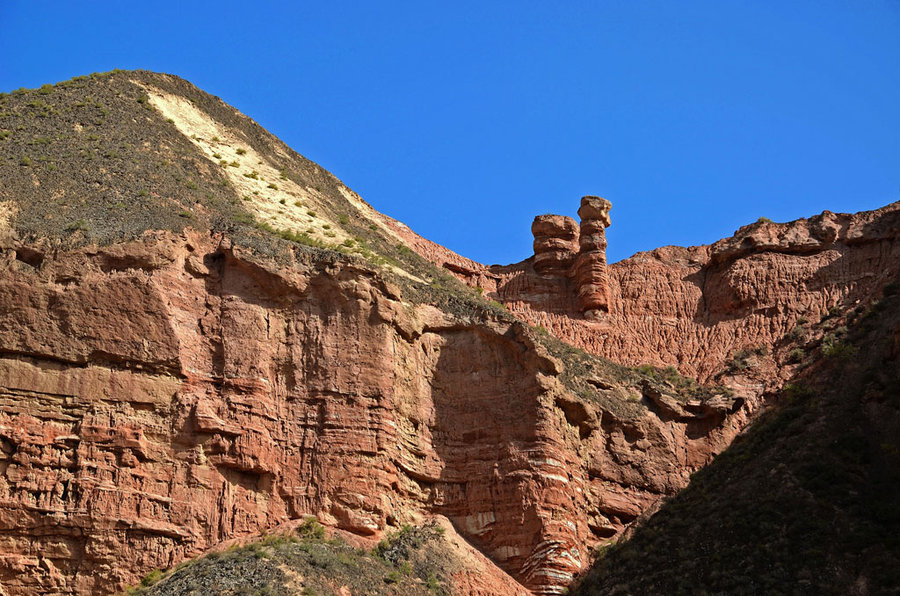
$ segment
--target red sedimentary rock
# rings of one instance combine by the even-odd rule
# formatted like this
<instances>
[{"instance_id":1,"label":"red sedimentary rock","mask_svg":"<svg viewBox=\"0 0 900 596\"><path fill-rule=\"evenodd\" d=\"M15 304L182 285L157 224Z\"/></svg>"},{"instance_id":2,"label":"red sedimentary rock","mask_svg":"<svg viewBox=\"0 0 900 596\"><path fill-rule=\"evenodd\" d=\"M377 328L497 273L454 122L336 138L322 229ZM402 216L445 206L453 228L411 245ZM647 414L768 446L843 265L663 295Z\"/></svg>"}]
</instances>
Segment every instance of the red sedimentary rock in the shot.
<instances>
[{"instance_id":1,"label":"red sedimentary rock","mask_svg":"<svg viewBox=\"0 0 900 596\"><path fill-rule=\"evenodd\" d=\"M574 262L578 249L578 240L579 228L573 218L556 215L541 215L535 217L532 224L534 259L533 266L536 271L542 274L566 275Z\"/></svg>"},{"instance_id":2,"label":"red sedimentary rock","mask_svg":"<svg viewBox=\"0 0 900 596\"><path fill-rule=\"evenodd\" d=\"M102 593L118 590L155 568L167 567L233 538L250 537L311 513L332 526L376 539L391 526L444 514L462 535L531 591L558 594L588 561L591 546L616 535L663 496L672 494L744 427L765 393L787 375L787 336L803 316L809 329L833 308L848 309L900 275L900 204L876 211L852 215L827 214L788 224L757 223L709 247L658 249L609 266L609 313L599 322L583 319L570 277L536 274L531 262L490 268L433 250L518 315L586 349L626 363L675 364L685 373L708 379L724 370L736 350L755 347L751 369L765 374L730 373L723 378L743 399L676 400L665 386L630 385L591 371L577 373L597 397L585 400L566 385L566 366L547 352L521 323L481 321L402 301L399 291L372 269L352 262L298 256L294 263L278 264L260 259L218 237L160 234L129 244L64 251L5 242L0 260L0 579L6 594Z\"/></svg>"},{"instance_id":3,"label":"red sedimentary rock","mask_svg":"<svg viewBox=\"0 0 900 596\"><path fill-rule=\"evenodd\" d=\"M581 310L587 318L595 318L603 313L608 313L610 309L609 286L609 278L607 270L605 228L610 225L609 211L612 203L602 198L593 196L584 196L578 213L581 220L579 238L579 250L574 269L574 276Z\"/></svg>"},{"instance_id":4,"label":"red sedimentary rock","mask_svg":"<svg viewBox=\"0 0 900 596\"><path fill-rule=\"evenodd\" d=\"M616 533L662 495L673 493L716 448L726 414L706 419L713 433L692 435L693 418L612 407L636 399L642 390L599 376L595 381L608 406L578 398L562 381L564 366L532 339L524 325L459 318L429 305L410 306L376 271L347 262L301 258L292 264L277 264L254 257L224 239L160 233L142 241L108 247L51 252L37 246L7 245L0 265L0 582L7 594L102 593L119 590L153 569L170 566L233 538L250 537L311 513L330 526L376 539L393 525L445 514L462 535L525 586L539 593L558 593L589 560L589 546Z\"/></svg>"}]
</instances>

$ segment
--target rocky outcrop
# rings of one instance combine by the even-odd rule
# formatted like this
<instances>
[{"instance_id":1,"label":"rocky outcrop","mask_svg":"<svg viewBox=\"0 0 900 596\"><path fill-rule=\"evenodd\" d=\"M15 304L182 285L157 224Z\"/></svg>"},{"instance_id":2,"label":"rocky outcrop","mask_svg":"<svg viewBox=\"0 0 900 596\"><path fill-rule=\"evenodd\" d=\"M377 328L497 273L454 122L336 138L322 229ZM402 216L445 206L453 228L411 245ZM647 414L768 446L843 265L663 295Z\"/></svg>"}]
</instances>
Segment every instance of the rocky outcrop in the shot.
<instances>
[{"instance_id":1,"label":"rocky outcrop","mask_svg":"<svg viewBox=\"0 0 900 596\"><path fill-rule=\"evenodd\" d=\"M788 345L807 328L833 313L847 310L877 294L880 288L900 274L900 202L874 211L851 214L828 213L783 224L762 221L740 228L734 236L711 245L686 248L664 247L606 266L609 284L609 310L598 320L586 319L581 312L580 288L573 278L548 277L534 270L531 259L513 265L488 267L480 276L489 294L517 315L590 352L630 365L676 366L681 373L709 383L717 378L756 395L780 385L790 371L782 366L789 363L777 350ZM730 364L737 355L752 351L767 352L755 359L752 369L733 376Z\"/></svg>"},{"instance_id":2,"label":"rocky outcrop","mask_svg":"<svg viewBox=\"0 0 900 596\"><path fill-rule=\"evenodd\" d=\"M537 215L532 224L534 258L533 265L536 272L545 275L566 275L574 262L579 248L578 241L579 227L572 218L556 215Z\"/></svg>"},{"instance_id":3,"label":"rocky outcrop","mask_svg":"<svg viewBox=\"0 0 900 596\"><path fill-rule=\"evenodd\" d=\"M610 225L609 211L612 204L603 198L585 195L582 199L578 214L581 219L579 239L579 251L574 270L574 275L578 290L578 296L581 310L587 318L596 318L610 310L609 287L609 278L607 270L606 253L607 243L604 229Z\"/></svg>"},{"instance_id":4,"label":"rocky outcrop","mask_svg":"<svg viewBox=\"0 0 900 596\"><path fill-rule=\"evenodd\" d=\"M485 266L455 254L376 212L322 169L300 157L231 108L176 78L148 73L122 73L58 85L52 92L53 113L36 119L25 110L29 97L16 95L8 107L39 134L61 141L38 147L15 135L7 142L0 206L0 583L5 594L82 594L115 592L150 571L313 515L330 527L370 542L398 526L446 515L458 533L524 586L538 593L559 593L588 562L590 549L615 537L730 443L795 366L789 356L829 323L828 317L869 301L900 275L900 204L857 215L828 214L788 224L757 223L710 247L666 247L608 266L604 257L609 203L594 196L583 199L576 245L573 220L550 216L535 221L535 257L510 266ZM116 172L73 157L85 126L110 150L127 151ZM558 342L553 336L619 363L673 365L683 373L730 386L704 392L676 374L629 370ZM115 140L72 108L87 98L103 98L106 126L122 132ZM510 313L484 301L426 263L426 259L504 304ZM52 149L60 167L20 167L20 157ZM241 175L220 153L260 169ZM469 579L472 592L484 589L481 580Z\"/></svg>"},{"instance_id":5,"label":"rocky outcrop","mask_svg":"<svg viewBox=\"0 0 900 596\"><path fill-rule=\"evenodd\" d=\"M397 287L374 269L346 259L297 251L293 262L276 264L216 236L163 233L127 244L60 251L41 245L7 244L0 271L0 578L7 593L90 593L119 589L153 568L167 567L233 538L248 537L309 514L336 528L377 539L395 525L445 514L463 536L524 585L538 593L558 593L588 561L591 546L614 537L663 496L676 492L744 427L760 403L766 383L735 373L727 379L743 401L721 394L698 400L679 399L674 389L554 357L523 324L477 319L406 302ZM660 249L609 267L611 308L601 323L581 318L569 276L537 275L529 264L476 272L519 315L593 350L638 362L683 354L682 369L715 370L741 345L771 344L776 350L755 352L749 360L775 384L780 374L781 338L803 313L817 313L864 298L898 275L897 205L867 214L834 216L838 229L832 241L809 242L810 224L758 224L713 247ZM537 280L548 293L569 288L548 313L532 294L510 294L524 280ZM755 252L743 238L767 247Z\"/></svg>"}]
</instances>

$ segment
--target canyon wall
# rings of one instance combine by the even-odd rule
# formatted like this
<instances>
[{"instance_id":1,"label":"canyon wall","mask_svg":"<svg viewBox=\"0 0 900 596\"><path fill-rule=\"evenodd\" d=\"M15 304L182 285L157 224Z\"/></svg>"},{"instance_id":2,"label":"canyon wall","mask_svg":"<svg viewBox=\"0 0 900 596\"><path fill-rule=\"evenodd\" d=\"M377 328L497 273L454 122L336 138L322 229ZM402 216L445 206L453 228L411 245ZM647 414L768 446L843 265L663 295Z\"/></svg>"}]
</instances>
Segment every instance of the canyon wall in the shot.
<instances>
[{"instance_id":1,"label":"canyon wall","mask_svg":"<svg viewBox=\"0 0 900 596\"><path fill-rule=\"evenodd\" d=\"M328 525L376 540L388 530L438 514L447 516L462 535L535 593L559 593L589 561L590 546L616 535L662 495L672 494L732 436L737 401L717 402L700 413L646 407L641 401L669 399L610 369L587 368L579 374L590 382L590 392L575 393L565 380L575 374L521 323L468 318L404 301L400 290L374 268L339 256L308 256L285 264L255 257L220 235L157 233L131 243L65 251L7 242L0 265L0 583L7 594L107 593L121 589L152 569L170 566L233 538L249 537L312 514Z\"/></svg>"}]
</instances>

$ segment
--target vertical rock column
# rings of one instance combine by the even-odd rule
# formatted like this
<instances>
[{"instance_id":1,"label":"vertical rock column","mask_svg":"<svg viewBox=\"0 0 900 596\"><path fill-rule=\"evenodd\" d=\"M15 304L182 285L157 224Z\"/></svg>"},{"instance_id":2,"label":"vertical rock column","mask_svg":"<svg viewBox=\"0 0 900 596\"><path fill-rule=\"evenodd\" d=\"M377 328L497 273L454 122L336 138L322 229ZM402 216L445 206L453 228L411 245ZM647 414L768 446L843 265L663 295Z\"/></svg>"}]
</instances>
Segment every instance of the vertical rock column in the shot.
<instances>
[{"instance_id":1,"label":"vertical rock column","mask_svg":"<svg viewBox=\"0 0 900 596\"><path fill-rule=\"evenodd\" d=\"M581 220L579 242L580 248L574 266L574 277L581 309L586 318L598 318L604 313L609 313L609 282L607 269L605 228L610 225L609 211L612 204L604 198L593 196L586 196L582 198L578 214Z\"/></svg>"},{"instance_id":2,"label":"vertical rock column","mask_svg":"<svg viewBox=\"0 0 900 596\"><path fill-rule=\"evenodd\" d=\"M533 266L535 271L543 275L566 275L574 262L578 251L578 237L579 229L577 224L573 218L557 215L540 215L535 217L531 227L534 238L534 259Z\"/></svg>"}]
</instances>

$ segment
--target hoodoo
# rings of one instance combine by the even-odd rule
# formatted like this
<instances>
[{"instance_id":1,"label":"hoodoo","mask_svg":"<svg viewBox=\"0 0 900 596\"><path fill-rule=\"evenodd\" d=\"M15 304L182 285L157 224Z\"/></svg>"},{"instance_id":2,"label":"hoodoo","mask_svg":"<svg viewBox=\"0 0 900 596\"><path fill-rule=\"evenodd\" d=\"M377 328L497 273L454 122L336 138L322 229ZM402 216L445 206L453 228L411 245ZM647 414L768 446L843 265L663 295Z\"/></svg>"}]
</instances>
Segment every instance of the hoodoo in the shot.
<instances>
[{"instance_id":1,"label":"hoodoo","mask_svg":"<svg viewBox=\"0 0 900 596\"><path fill-rule=\"evenodd\" d=\"M579 241L580 249L576 260L574 274L581 309L586 318L597 318L600 314L609 312L609 279L607 269L605 228L610 225L609 211L612 204L604 198L593 196L586 196L582 198L578 214L581 219Z\"/></svg>"}]
</instances>

